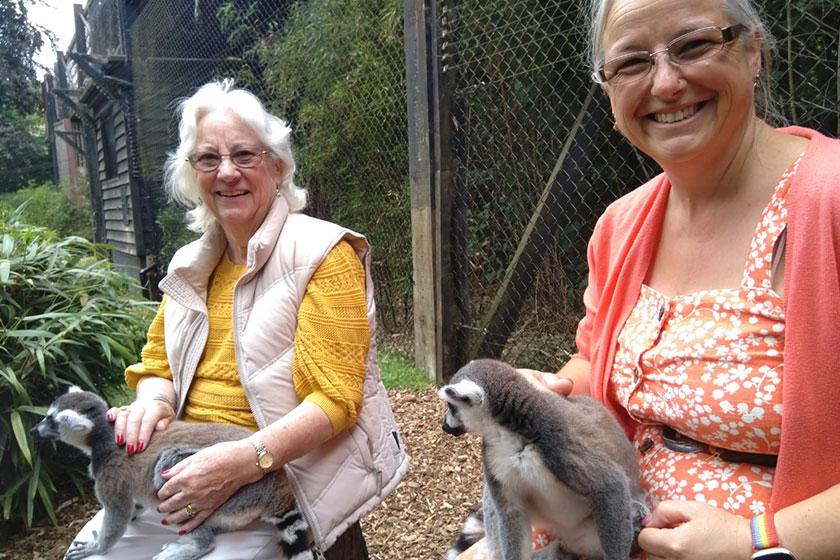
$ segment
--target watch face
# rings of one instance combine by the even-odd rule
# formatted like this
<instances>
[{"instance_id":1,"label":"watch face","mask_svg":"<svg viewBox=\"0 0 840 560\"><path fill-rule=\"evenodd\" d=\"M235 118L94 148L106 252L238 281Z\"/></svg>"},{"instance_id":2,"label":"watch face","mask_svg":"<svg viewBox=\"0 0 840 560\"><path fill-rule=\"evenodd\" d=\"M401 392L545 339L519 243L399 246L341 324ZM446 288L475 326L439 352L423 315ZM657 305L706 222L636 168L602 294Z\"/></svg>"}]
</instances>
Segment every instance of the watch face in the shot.
<instances>
[{"instance_id":1,"label":"watch face","mask_svg":"<svg viewBox=\"0 0 840 560\"><path fill-rule=\"evenodd\" d=\"M273 463L273 456L269 453L263 453L258 459L258 463L261 468L266 469L270 468Z\"/></svg>"},{"instance_id":2,"label":"watch face","mask_svg":"<svg viewBox=\"0 0 840 560\"><path fill-rule=\"evenodd\" d=\"M778 548L774 548L761 551L756 551L752 556L752 560L795 560L795 556L786 549Z\"/></svg>"}]
</instances>

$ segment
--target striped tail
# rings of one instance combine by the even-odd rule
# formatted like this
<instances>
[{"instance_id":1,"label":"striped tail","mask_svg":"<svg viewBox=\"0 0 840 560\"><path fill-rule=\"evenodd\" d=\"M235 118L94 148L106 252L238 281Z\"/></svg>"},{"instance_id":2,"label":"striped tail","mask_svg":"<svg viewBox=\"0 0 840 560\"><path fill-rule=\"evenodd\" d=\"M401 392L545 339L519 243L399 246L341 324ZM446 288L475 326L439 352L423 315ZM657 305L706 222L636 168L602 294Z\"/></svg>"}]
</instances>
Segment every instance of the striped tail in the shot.
<instances>
[{"instance_id":1,"label":"striped tail","mask_svg":"<svg viewBox=\"0 0 840 560\"><path fill-rule=\"evenodd\" d=\"M291 509L280 515L271 517L266 519L277 527L280 533L280 547L284 554L284 557L289 560L315 560L309 540L309 528L307 523L297 509Z\"/></svg>"},{"instance_id":2,"label":"striped tail","mask_svg":"<svg viewBox=\"0 0 840 560\"><path fill-rule=\"evenodd\" d=\"M468 516L463 526L451 548L447 552L447 560L454 560L463 552L480 540L485 536L485 529L482 509L480 506Z\"/></svg>"}]
</instances>

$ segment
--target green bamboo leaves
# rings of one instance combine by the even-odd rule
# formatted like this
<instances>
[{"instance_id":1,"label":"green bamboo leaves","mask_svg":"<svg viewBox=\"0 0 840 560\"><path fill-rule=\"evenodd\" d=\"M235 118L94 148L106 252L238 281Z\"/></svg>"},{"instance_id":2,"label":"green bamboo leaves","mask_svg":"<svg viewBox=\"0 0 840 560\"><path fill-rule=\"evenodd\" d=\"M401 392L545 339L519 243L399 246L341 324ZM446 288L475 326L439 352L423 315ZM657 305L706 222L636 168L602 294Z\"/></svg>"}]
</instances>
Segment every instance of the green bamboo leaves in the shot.
<instances>
[{"instance_id":1,"label":"green bamboo leaves","mask_svg":"<svg viewBox=\"0 0 840 560\"><path fill-rule=\"evenodd\" d=\"M0 512L3 520L22 520L29 526L35 516L46 514L54 521L54 496L57 490L52 480L66 480L68 464L64 457L59 467L55 446L36 447L28 430L46 412L43 406L72 385L111 395L122 385L124 368L137 360L154 304L141 301L140 290L132 278L116 270L107 259L107 249L80 237L57 238L50 230L0 221ZM80 468L68 474L70 478L83 476Z\"/></svg>"}]
</instances>

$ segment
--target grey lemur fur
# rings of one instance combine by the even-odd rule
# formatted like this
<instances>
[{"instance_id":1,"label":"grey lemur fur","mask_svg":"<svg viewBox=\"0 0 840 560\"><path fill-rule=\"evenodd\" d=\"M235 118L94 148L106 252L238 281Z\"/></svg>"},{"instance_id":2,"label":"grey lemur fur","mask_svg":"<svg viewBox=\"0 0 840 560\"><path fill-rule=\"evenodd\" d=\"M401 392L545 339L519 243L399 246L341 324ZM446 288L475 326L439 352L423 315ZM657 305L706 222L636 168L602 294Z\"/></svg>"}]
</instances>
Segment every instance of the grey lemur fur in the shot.
<instances>
[{"instance_id":1,"label":"grey lemur fur","mask_svg":"<svg viewBox=\"0 0 840 560\"><path fill-rule=\"evenodd\" d=\"M639 470L633 446L618 423L602 405L592 398L581 396L562 397L533 387L527 379L507 364L492 360L475 360L460 369L437 394L449 406L442 429L453 436L471 432L481 436L484 468L483 516L490 560L519 560L532 558L531 533L532 522L556 536L558 549L550 553L554 559L581 556L611 560L628 560L647 510L639 481Z\"/></svg>"},{"instance_id":2,"label":"grey lemur fur","mask_svg":"<svg viewBox=\"0 0 840 560\"><path fill-rule=\"evenodd\" d=\"M160 473L183 459L209 445L248 437L252 433L241 427L219 424L197 424L175 421L165 430L156 433L144 451L130 456L116 445L113 425L105 418L109 406L98 396L74 387L53 402L45 418L31 430L40 439L57 439L80 449L90 456L90 474L94 481L95 493L104 510L104 518L99 532L91 542L74 542L65 555L65 560L75 560L106 552L119 540L135 513L135 505L156 507L159 502L156 494L165 481ZM286 558L293 560L309 560L313 558L307 524L297 510L295 500L283 470L279 469L267 474L257 482L242 487L197 528L164 546L154 558L158 560L192 560L205 555L214 548L214 534L236 530L259 518L274 524L280 531L279 546Z\"/></svg>"}]
</instances>

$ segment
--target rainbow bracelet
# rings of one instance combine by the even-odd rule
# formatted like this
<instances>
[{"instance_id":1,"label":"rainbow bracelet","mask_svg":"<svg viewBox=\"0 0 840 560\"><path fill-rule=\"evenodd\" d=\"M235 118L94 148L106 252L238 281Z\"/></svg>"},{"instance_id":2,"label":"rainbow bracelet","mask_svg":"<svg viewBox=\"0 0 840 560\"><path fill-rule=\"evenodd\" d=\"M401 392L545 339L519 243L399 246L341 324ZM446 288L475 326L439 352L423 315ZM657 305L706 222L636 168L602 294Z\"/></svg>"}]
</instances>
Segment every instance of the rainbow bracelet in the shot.
<instances>
[{"instance_id":1,"label":"rainbow bracelet","mask_svg":"<svg viewBox=\"0 0 840 560\"><path fill-rule=\"evenodd\" d=\"M752 518L751 523L751 528L753 547L756 551L779 546L779 539L776 530L772 514L763 513Z\"/></svg>"}]
</instances>

